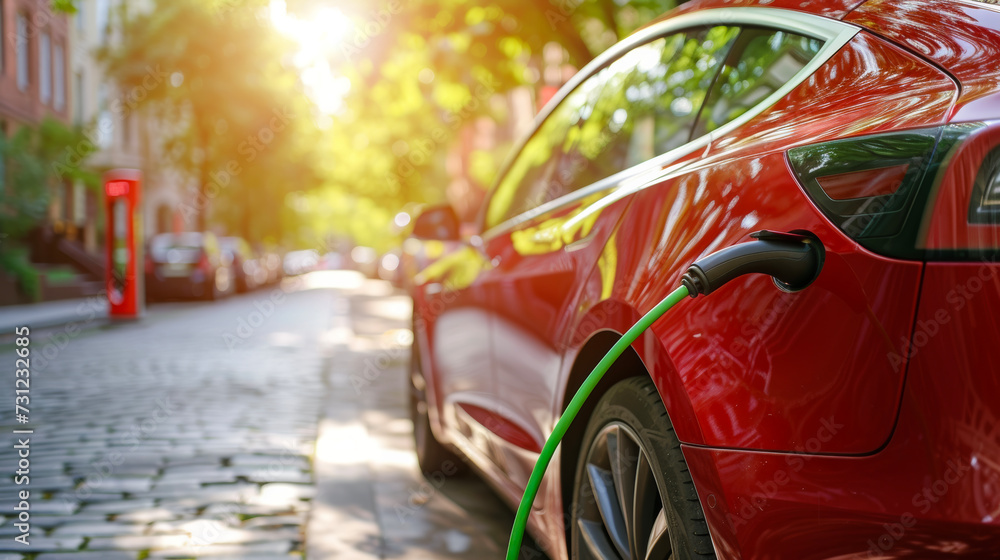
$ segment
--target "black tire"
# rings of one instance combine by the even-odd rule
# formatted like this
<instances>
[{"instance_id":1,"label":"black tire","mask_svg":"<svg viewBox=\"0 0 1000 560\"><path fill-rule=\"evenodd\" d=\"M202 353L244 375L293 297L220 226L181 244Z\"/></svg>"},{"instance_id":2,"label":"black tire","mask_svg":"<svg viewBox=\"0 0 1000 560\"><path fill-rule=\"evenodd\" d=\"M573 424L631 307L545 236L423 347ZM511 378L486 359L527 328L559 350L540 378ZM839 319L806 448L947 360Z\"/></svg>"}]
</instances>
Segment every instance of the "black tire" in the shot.
<instances>
[{"instance_id":1,"label":"black tire","mask_svg":"<svg viewBox=\"0 0 1000 560\"><path fill-rule=\"evenodd\" d=\"M647 378L629 378L613 386L598 403L588 423L575 475L571 515L570 556L573 560L607 559L660 560L716 559L705 518L673 428L653 383Z\"/></svg>"},{"instance_id":2,"label":"black tire","mask_svg":"<svg viewBox=\"0 0 1000 560\"><path fill-rule=\"evenodd\" d=\"M433 476L458 477L465 475L469 470L463 459L439 442L434 435L430 422L426 397L426 382L421 371L418 349L415 341L411 349L410 369L408 378L409 392L409 409L413 427L414 444L419 466L424 475L429 477Z\"/></svg>"},{"instance_id":3,"label":"black tire","mask_svg":"<svg viewBox=\"0 0 1000 560\"><path fill-rule=\"evenodd\" d=\"M203 295L203 299L207 301L216 301L220 299L221 295L214 280L214 275L212 280L206 281L205 291Z\"/></svg>"}]
</instances>

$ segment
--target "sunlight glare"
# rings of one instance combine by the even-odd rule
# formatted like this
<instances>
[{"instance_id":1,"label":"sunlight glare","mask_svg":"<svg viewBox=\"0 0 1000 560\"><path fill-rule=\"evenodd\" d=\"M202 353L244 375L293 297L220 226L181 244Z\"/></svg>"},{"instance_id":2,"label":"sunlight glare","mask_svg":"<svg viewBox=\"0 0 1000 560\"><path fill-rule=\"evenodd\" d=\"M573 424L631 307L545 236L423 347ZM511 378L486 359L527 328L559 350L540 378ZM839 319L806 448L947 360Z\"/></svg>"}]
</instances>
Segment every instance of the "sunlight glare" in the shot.
<instances>
[{"instance_id":1,"label":"sunlight glare","mask_svg":"<svg viewBox=\"0 0 1000 560\"><path fill-rule=\"evenodd\" d=\"M296 42L299 50L292 59L302 75L302 80L308 94L320 111L326 114L333 114L340 110L343 105L343 100L350 88L350 82L345 76L335 76L329 62L331 58L339 54L340 46L354 26L350 19L340 10L334 7L324 7L317 10L307 18L300 18L294 14L288 12L285 0L270 0L270 17L276 29Z\"/></svg>"}]
</instances>

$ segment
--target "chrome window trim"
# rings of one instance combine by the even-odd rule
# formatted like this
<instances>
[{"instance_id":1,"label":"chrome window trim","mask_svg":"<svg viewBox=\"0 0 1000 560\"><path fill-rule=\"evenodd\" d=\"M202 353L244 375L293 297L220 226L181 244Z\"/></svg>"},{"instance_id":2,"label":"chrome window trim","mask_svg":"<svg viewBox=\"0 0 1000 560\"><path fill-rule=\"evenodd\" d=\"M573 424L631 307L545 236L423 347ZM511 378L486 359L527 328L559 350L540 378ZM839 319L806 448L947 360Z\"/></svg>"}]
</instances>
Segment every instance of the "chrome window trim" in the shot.
<instances>
[{"instance_id":1,"label":"chrome window trim","mask_svg":"<svg viewBox=\"0 0 1000 560\"><path fill-rule=\"evenodd\" d=\"M1000 4L997 3L997 0L957 0L960 2L972 6L976 7L989 9L995 11L1000 11Z\"/></svg>"},{"instance_id":2,"label":"chrome window trim","mask_svg":"<svg viewBox=\"0 0 1000 560\"><path fill-rule=\"evenodd\" d=\"M481 211L479 223L484 226L489 203L513 162L541 124L575 88L614 61L635 48L664 36L690 28L720 25L755 26L779 29L819 39L825 42L816 56L785 84L738 118L715 130L674 149L577 190L523 212L484 231L480 236L485 240L514 229L526 222L567 204L622 184L616 194L596 203L592 207L605 207L612 202L654 183L677 170L679 166L663 167L696 151L706 149L712 140L730 133L766 110L801 84L831 58L860 31L859 27L841 21L802 12L775 8L748 7L744 8L719 8L683 14L652 25L637 32L605 51L588 64L560 89L535 118L531 131L520 140L503 165L497 181L490 190ZM659 171L652 174L642 173L660 167Z\"/></svg>"}]
</instances>

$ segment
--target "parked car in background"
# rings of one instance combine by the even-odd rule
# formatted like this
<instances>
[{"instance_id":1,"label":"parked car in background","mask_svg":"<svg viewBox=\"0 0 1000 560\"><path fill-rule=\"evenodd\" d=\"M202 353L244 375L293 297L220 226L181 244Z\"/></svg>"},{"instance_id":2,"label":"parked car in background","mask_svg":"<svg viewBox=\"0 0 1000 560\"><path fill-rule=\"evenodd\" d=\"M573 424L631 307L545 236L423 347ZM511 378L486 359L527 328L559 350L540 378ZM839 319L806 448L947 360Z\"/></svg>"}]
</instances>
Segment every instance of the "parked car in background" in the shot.
<instances>
[{"instance_id":1,"label":"parked car in background","mask_svg":"<svg viewBox=\"0 0 1000 560\"><path fill-rule=\"evenodd\" d=\"M284 256L283 263L283 270L285 275L292 276L302 274L316 270L320 261L320 257L317 251L311 250L303 250L291 251Z\"/></svg>"},{"instance_id":2,"label":"parked car in background","mask_svg":"<svg viewBox=\"0 0 1000 560\"><path fill-rule=\"evenodd\" d=\"M360 272L369 278L378 278L378 253L374 248L365 246L355 246L350 250L351 268Z\"/></svg>"},{"instance_id":3,"label":"parked car in background","mask_svg":"<svg viewBox=\"0 0 1000 560\"><path fill-rule=\"evenodd\" d=\"M260 251L260 263L266 274L266 284L271 285L276 284L281 281L284 276L283 259L280 253L275 249Z\"/></svg>"},{"instance_id":4,"label":"parked car in background","mask_svg":"<svg viewBox=\"0 0 1000 560\"><path fill-rule=\"evenodd\" d=\"M249 243L241 237L229 236L220 238L220 246L227 259L231 260L236 291L240 293L251 291L264 284L267 279L267 272L263 267Z\"/></svg>"},{"instance_id":5,"label":"parked car in background","mask_svg":"<svg viewBox=\"0 0 1000 560\"><path fill-rule=\"evenodd\" d=\"M403 276L403 270L401 266L401 258L402 250L398 248L386 252L379 258L377 274L380 279L388 281L398 288L404 288L405 284Z\"/></svg>"},{"instance_id":6,"label":"parked car in background","mask_svg":"<svg viewBox=\"0 0 1000 560\"><path fill-rule=\"evenodd\" d=\"M326 253L322 256L318 267L323 270L340 270L345 268L346 260L340 252L332 251Z\"/></svg>"},{"instance_id":7,"label":"parked car in background","mask_svg":"<svg viewBox=\"0 0 1000 560\"><path fill-rule=\"evenodd\" d=\"M528 523L552 559L700 559L1000 558L1000 245L1000 8L991 0L692 0L603 53L557 93L503 169L486 200L474 235L462 235L451 207L427 208L414 221L414 236L457 243L415 277L411 397L416 449L422 470L436 475L457 450L512 504L518 503L545 441L583 380L626 330L677 287L691 263L722 248L746 242L755 231L798 232L823 242L826 263L813 285L800 292L782 291L768 275L741 276L706 297L681 302L632 344L598 384L549 464Z\"/></svg>"},{"instance_id":8,"label":"parked car in background","mask_svg":"<svg viewBox=\"0 0 1000 560\"><path fill-rule=\"evenodd\" d=\"M153 236L149 242L145 265L145 280L147 295L152 298L194 298L217 299L235 291L234 276L231 263L220 247L218 239L213 233L186 232L182 233L164 233Z\"/></svg>"}]
</instances>

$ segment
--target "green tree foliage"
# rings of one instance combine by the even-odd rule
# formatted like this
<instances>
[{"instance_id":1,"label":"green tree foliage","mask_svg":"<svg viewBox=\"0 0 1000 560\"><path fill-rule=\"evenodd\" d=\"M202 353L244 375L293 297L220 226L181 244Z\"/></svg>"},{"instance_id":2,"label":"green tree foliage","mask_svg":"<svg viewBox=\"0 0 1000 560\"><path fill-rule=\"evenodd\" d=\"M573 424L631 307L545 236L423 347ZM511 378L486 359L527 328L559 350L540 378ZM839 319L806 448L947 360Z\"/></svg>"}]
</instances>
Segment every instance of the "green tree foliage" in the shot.
<instances>
[{"instance_id":1,"label":"green tree foliage","mask_svg":"<svg viewBox=\"0 0 1000 560\"><path fill-rule=\"evenodd\" d=\"M51 4L51 8L55 11L62 12L70 14L75 14L78 10L76 1L72 0L52 0Z\"/></svg>"},{"instance_id":2,"label":"green tree foliage","mask_svg":"<svg viewBox=\"0 0 1000 560\"><path fill-rule=\"evenodd\" d=\"M0 163L3 167L2 180L5 186L0 191L0 210L3 214L3 218L0 222L0 232L6 240L18 240L40 221L44 217L49 199L49 169L37 154L37 131L25 126L9 137L0 136Z\"/></svg>"},{"instance_id":3,"label":"green tree foliage","mask_svg":"<svg viewBox=\"0 0 1000 560\"><path fill-rule=\"evenodd\" d=\"M585 81L564 100L526 144L491 201L486 225L495 225L537 205L674 149L689 140L689 130L722 62L738 33L735 27L716 26L712 28L672 34L638 47Z\"/></svg>"},{"instance_id":4,"label":"green tree foliage","mask_svg":"<svg viewBox=\"0 0 1000 560\"><path fill-rule=\"evenodd\" d=\"M377 246L398 234L391 221L398 210L413 203L440 202L451 177L446 167L446 155L462 142L480 117L508 123L507 106L495 103L495 96L523 86L537 94L542 86L543 50L553 43L565 48L567 64L578 68L615 42L682 0L546 0L530 3L514 0L384 0L374 3L350 3L343 0L287 0L290 10L307 19L318 9L336 7L354 23L328 55L331 69L351 82L340 109L319 133L288 59L291 48L268 26L264 0L154 0L151 11L124 15L127 21L121 46L104 54L109 70L124 92L141 92L141 103L172 125L164 130L170 162L189 173L199 185L198 199L212 199L211 220L250 238L293 236L305 240L302 223L310 223L309 235L347 234ZM461 170L475 189L487 189L515 139L500 135L496 149L472 147L467 169ZM261 133L274 109L292 98L295 110L294 132L279 132L266 150L248 149L248 140ZM164 77L162 85L146 89L144 82L151 71ZM235 160L241 172L222 173ZM230 184L219 189L217 177L228 178ZM304 193L320 183L323 193Z\"/></svg>"},{"instance_id":5,"label":"green tree foliage","mask_svg":"<svg viewBox=\"0 0 1000 560\"><path fill-rule=\"evenodd\" d=\"M578 69L615 42L676 5L677 0L642 0L625 3L612 0L552 0L528 3L516 0L498 0L488 3L472 0L390 0L357 8L338 4L355 24L331 59L338 71L349 77L352 85L342 112L337 115L327 143L336 160L330 187L373 201L390 216L409 203L442 202L449 179L444 156L464 139L459 136L482 116L503 124L509 117L503 104L491 103L493 97L524 85L537 93L541 85L542 52L550 42L564 47L568 63ZM501 136L495 151L474 150L465 173L479 190L488 188L515 139ZM304 14L331 2L320 0L289 0L289 6Z\"/></svg>"},{"instance_id":6,"label":"green tree foliage","mask_svg":"<svg viewBox=\"0 0 1000 560\"><path fill-rule=\"evenodd\" d=\"M35 127L22 127L9 137L0 134L0 268L14 275L19 281L23 290L32 298L38 298L37 276L27 259L27 251L23 244L25 236L44 219L54 189L65 182L80 181L92 188L98 185L97 177L80 166L80 161L64 157L88 140L79 128L71 128L48 117Z\"/></svg>"},{"instance_id":7,"label":"green tree foliage","mask_svg":"<svg viewBox=\"0 0 1000 560\"><path fill-rule=\"evenodd\" d=\"M122 39L116 47L101 53L110 75L120 87L123 98L114 111L128 111L132 105L143 108L159 118L159 130L169 164L186 173L198 186L180 209L191 229L205 229L206 221L252 240L281 239L282 233L281 207L287 192L315 187L319 180L317 164L321 159L314 109L303 92L296 69L289 61L294 46L270 25L264 0L155 0L148 12L119 14L124 21Z\"/></svg>"}]
</instances>

